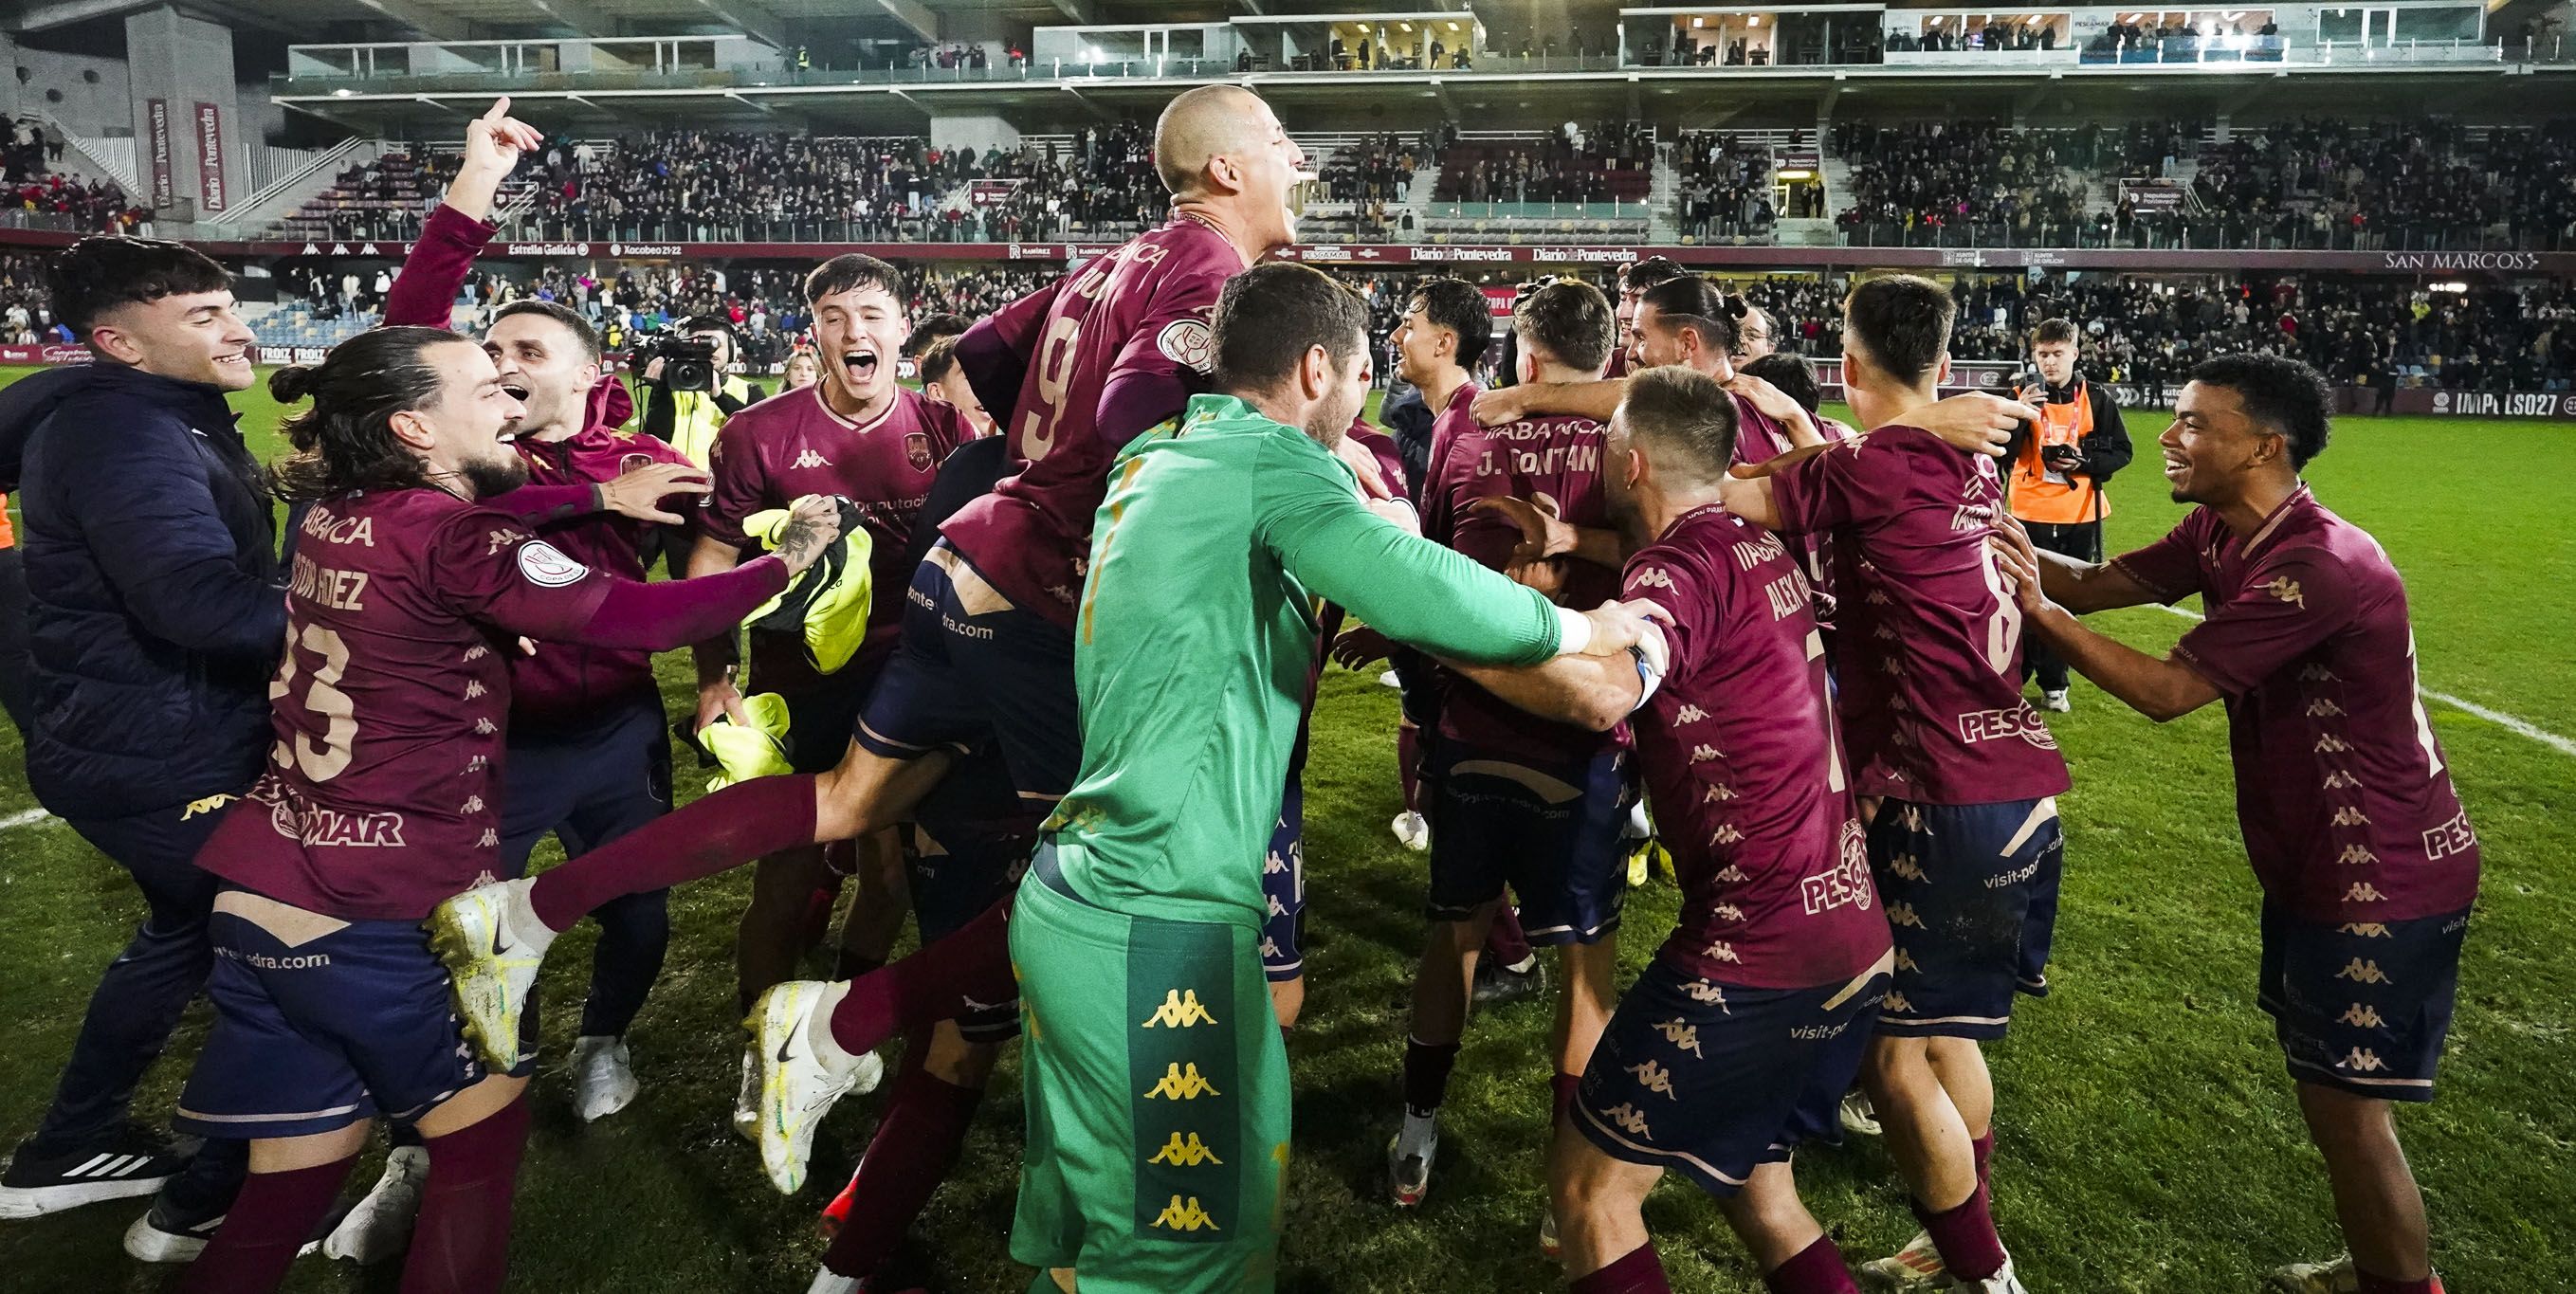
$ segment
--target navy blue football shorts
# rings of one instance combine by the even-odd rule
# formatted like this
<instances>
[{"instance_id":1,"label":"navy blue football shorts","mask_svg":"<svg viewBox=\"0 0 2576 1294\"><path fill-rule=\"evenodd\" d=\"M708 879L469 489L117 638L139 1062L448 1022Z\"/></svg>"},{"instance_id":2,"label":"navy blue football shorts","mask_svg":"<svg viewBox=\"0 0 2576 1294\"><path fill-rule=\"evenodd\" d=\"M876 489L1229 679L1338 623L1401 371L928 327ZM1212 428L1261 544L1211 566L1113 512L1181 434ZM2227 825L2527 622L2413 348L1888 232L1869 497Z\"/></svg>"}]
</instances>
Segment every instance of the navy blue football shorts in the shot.
<instances>
[{"instance_id":1,"label":"navy blue football shorts","mask_svg":"<svg viewBox=\"0 0 2576 1294\"><path fill-rule=\"evenodd\" d=\"M964 756L987 748L998 750L1020 795L1050 808L1070 789L1080 767L1081 739L1071 631L1034 610L1016 605L943 540L931 548L906 591L907 604L900 643L860 714L855 736L861 745L879 756L908 760L942 748Z\"/></svg>"},{"instance_id":2,"label":"navy blue football shorts","mask_svg":"<svg viewBox=\"0 0 2576 1294\"><path fill-rule=\"evenodd\" d=\"M1680 1172L1714 1195L1733 1195L1759 1165L1786 1159L1800 1143L1839 1141L1839 1103L1858 1073L1889 982L1890 958L1846 981L1799 989L1758 989L1711 982L1659 955L1625 994L1583 1074L1570 1119L1599 1151L1620 1161Z\"/></svg>"},{"instance_id":3,"label":"navy blue football shorts","mask_svg":"<svg viewBox=\"0 0 2576 1294\"><path fill-rule=\"evenodd\" d=\"M1987 1039L2005 1036L2016 993L2043 994L2065 845L2054 797L1977 805L1927 805L1892 798L1884 800L1866 835L1870 862L1895 942L1893 985L1883 1006L1878 1030L1882 1035Z\"/></svg>"},{"instance_id":4,"label":"navy blue football shorts","mask_svg":"<svg viewBox=\"0 0 2576 1294\"><path fill-rule=\"evenodd\" d=\"M1626 892L1623 830L1631 797L1622 752L1610 752L1569 763L1536 767L1516 756L1496 756L1451 740L1435 738L1430 759L1430 917L1443 921L1464 920L1475 907L1502 897L1507 885L1518 902L1522 926L1533 945L1591 944L1617 929Z\"/></svg>"},{"instance_id":5,"label":"navy blue football shorts","mask_svg":"<svg viewBox=\"0 0 2576 1294\"><path fill-rule=\"evenodd\" d=\"M2469 921L2468 911L2381 923L2328 923L2305 921L2267 902L2261 917L2262 949L2258 1003L2272 1017L2292 1079L2368 1098L2419 1102L2432 1100L2436 1068L2453 1014L2459 961Z\"/></svg>"},{"instance_id":6,"label":"navy blue football shorts","mask_svg":"<svg viewBox=\"0 0 2576 1294\"><path fill-rule=\"evenodd\" d=\"M227 1138L283 1138L326 1133L377 1116L412 1121L489 1074L465 1039L452 1008L451 981L418 921L347 921L285 904L247 890L227 886L217 897L209 927L217 959L208 985L216 1020L174 1115L174 1125L196 1135ZM537 1013L532 1005L523 1013L522 1056L533 1056ZM532 1059L513 1073L529 1073Z\"/></svg>"}]
</instances>

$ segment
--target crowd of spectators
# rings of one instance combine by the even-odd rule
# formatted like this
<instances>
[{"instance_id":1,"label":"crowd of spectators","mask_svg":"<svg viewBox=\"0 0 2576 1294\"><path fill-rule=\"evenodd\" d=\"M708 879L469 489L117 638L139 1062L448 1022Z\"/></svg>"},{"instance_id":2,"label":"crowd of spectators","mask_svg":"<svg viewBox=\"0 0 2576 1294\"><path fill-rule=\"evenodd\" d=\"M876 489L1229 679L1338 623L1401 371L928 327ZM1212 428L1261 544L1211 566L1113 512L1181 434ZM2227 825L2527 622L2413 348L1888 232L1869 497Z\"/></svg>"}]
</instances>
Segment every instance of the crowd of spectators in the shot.
<instances>
[{"instance_id":1,"label":"crowd of spectators","mask_svg":"<svg viewBox=\"0 0 2576 1294\"><path fill-rule=\"evenodd\" d=\"M2053 21L2037 17L2023 23L1988 19L1975 29L1967 29L1963 20L1956 29L1943 22L1921 33L1893 28L1887 32L1884 48L1891 51L1915 52L2056 50L2060 38Z\"/></svg>"},{"instance_id":2,"label":"crowd of spectators","mask_svg":"<svg viewBox=\"0 0 2576 1294\"><path fill-rule=\"evenodd\" d=\"M1768 234L1778 218L1772 203L1774 160L1770 146L1713 131L1683 132L1670 152L1677 188L1676 220L1683 233L1698 242L1717 237L1756 237Z\"/></svg>"},{"instance_id":3,"label":"crowd of spectators","mask_svg":"<svg viewBox=\"0 0 2576 1294\"><path fill-rule=\"evenodd\" d=\"M2161 14L2153 23L2141 12L2137 22L2115 22L2084 45L2087 60L2126 60L2134 57L2164 61L2194 61L2203 57L2205 47L2253 59L2278 59L2281 55L2278 25L2268 19L2250 30L2241 19L2225 21L2218 15Z\"/></svg>"},{"instance_id":4,"label":"crowd of spectators","mask_svg":"<svg viewBox=\"0 0 2576 1294\"><path fill-rule=\"evenodd\" d=\"M1835 217L1854 243L1885 245L1924 241L1961 226L1995 230L1997 241L2028 242L2050 230L2074 230L2084 216L2090 183L2073 166L2098 152L2102 132L2014 131L1995 121L1934 121L1892 126L1847 121L1834 127L1835 151L1849 168L1852 203Z\"/></svg>"},{"instance_id":5,"label":"crowd of spectators","mask_svg":"<svg viewBox=\"0 0 2576 1294\"><path fill-rule=\"evenodd\" d=\"M74 179L51 169L61 162L67 141L59 130L33 116L19 117L0 138L0 202L6 210L28 214L31 225L88 232L136 233L150 222L150 212L134 204L121 189L110 183Z\"/></svg>"},{"instance_id":6,"label":"crowd of spectators","mask_svg":"<svg viewBox=\"0 0 2576 1294\"><path fill-rule=\"evenodd\" d=\"M1646 128L1634 121L1614 120L1600 123L1587 130L1573 122L1530 139L1468 141L1459 138L1453 126L1439 155L1443 167L1433 195L1439 201L1535 203L1603 203L1620 197L1619 173L1649 174L1654 164L1654 142Z\"/></svg>"},{"instance_id":7,"label":"crowd of spectators","mask_svg":"<svg viewBox=\"0 0 2576 1294\"><path fill-rule=\"evenodd\" d=\"M67 330L52 318L44 276L45 260L35 253L0 253L0 340L10 344L67 343L73 340Z\"/></svg>"},{"instance_id":8,"label":"crowd of spectators","mask_svg":"<svg viewBox=\"0 0 2576 1294\"><path fill-rule=\"evenodd\" d=\"M1953 286L1961 307L1950 351L1959 360L2019 359L2026 356L2028 332L2047 317L2071 318L2085 333L2082 362L2093 379L2131 385L2159 403L2196 363L2220 354L2261 353L2301 358L2339 384L2400 382L2460 390L2576 390L2576 288L2565 282L2478 285L2465 292L2433 292L2406 280L2266 274L2227 279L2168 280L2138 275L2030 276L2002 274L1962 276ZM1841 286L1812 278L1773 277L1745 285L1745 295L1772 314L1782 346L1821 356L1839 353Z\"/></svg>"},{"instance_id":9,"label":"crowd of spectators","mask_svg":"<svg viewBox=\"0 0 2576 1294\"><path fill-rule=\"evenodd\" d=\"M2201 147L2196 182L2198 211L2141 216L2138 228L2148 237L2229 246L2256 244L2374 250L2561 246L2576 235L2576 120L2536 127L2475 129L2434 118L2377 122L2314 120L2234 133L2228 142Z\"/></svg>"}]
</instances>

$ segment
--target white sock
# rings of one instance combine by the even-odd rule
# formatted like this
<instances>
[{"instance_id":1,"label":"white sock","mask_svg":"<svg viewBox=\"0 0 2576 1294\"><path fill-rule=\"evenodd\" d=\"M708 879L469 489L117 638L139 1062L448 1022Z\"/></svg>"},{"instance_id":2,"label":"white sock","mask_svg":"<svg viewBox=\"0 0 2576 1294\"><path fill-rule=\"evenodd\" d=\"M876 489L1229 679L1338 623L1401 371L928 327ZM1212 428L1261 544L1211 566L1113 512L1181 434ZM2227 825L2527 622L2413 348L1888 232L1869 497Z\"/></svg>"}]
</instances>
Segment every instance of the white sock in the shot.
<instances>
[{"instance_id":1,"label":"white sock","mask_svg":"<svg viewBox=\"0 0 2576 1294\"><path fill-rule=\"evenodd\" d=\"M1411 1155L1424 1155L1437 1143L1436 1115L1418 1115L1408 1110L1404 1115L1397 1143L1397 1153L1399 1158Z\"/></svg>"},{"instance_id":2,"label":"white sock","mask_svg":"<svg viewBox=\"0 0 2576 1294\"><path fill-rule=\"evenodd\" d=\"M541 957L559 932L548 926L534 911L531 900L534 881L507 885L507 919L512 933L521 938Z\"/></svg>"},{"instance_id":3,"label":"white sock","mask_svg":"<svg viewBox=\"0 0 2576 1294\"><path fill-rule=\"evenodd\" d=\"M849 991L848 982L834 982L822 986L819 1001L808 1022L807 1038L817 1057L828 1068L838 1073L858 1063L860 1057L850 1054L833 1036L831 1028L832 1013Z\"/></svg>"},{"instance_id":4,"label":"white sock","mask_svg":"<svg viewBox=\"0 0 2576 1294\"><path fill-rule=\"evenodd\" d=\"M1534 950L1519 962L1507 965L1503 968L1508 972L1515 975L1527 975L1537 966L1538 954Z\"/></svg>"}]
</instances>

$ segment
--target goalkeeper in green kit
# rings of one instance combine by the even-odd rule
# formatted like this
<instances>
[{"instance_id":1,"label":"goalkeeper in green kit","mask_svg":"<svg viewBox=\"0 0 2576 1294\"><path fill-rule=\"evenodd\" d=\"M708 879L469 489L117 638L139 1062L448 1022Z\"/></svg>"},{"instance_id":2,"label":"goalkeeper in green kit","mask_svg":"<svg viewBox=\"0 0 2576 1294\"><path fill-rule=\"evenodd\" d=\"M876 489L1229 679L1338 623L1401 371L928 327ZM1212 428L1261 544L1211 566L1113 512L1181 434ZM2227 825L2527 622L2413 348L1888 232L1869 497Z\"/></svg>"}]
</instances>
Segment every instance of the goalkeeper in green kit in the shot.
<instances>
[{"instance_id":1,"label":"goalkeeper in green kit","mask_svg":"<svg viewBox=\"0 0 2576 1294\"><path fill-rule=\"evenodd\" d=\"M1266 910L1260 872L1314 659L1319 603L1335 601L1389 637L1450 659L1532 666L1564 653L1642 653L1645 619L1622 604L1577 613L1418 536L1401 500L1370 501L1334 446L1360 411L1369 383L1364 302L1320 272L1292 263L1250 268L1225 286L1214 327L1215 393L1192 399L1178 422L1138 438L1112 465L1076 622L1076 668L1085 738L1080 777L1049 823L1018 898L1009 943L1024 997L1026 1145L1012 1256L1044 1269L1032 1289L1132 1294L1272 1289L1291 1119L1288 1068L1257 951Z\"/></svg>"}]
</instances>

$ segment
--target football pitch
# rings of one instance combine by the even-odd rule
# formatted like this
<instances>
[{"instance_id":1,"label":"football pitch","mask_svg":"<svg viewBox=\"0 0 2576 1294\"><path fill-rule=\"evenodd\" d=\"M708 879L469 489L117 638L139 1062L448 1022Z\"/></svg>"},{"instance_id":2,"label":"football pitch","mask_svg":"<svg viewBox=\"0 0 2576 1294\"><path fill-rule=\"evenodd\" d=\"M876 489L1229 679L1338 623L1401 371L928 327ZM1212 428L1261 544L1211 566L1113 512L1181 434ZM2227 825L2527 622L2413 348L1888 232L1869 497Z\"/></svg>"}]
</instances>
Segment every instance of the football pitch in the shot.
<instances>
[{"instance_id":1,"label":"football pitch","mask_svg":"<svg viewBox=\"0 0 2576 1294\"><path fill-rule=\"evenodd\" d=\"M1990 1051L1999 1094L1996 1218L2031 1290L2215 1293L2256 1290L2266 1269L2339 1251L2319 1158L2308 1148L2267 1019L2253 1005L2258 897L2235 827L2224 718L2216 706L2160 728L2078 682L2072 715L2050 716L2076 780L2063 802L2069 851L2049 998L2023 1003L2010 1038ZM2325 504L2374 532L2408 579L2424 688L2492 713L2426 702L2484 849L2485 874L2437 1101L2402 1112L2401 1127L2433 1218L2436 1261L2457 1294L2523 1294L2576 1284L2576 967L2563 940L2576 923L2576 650L2576 533L2550 483L2576 479L2576 425L2350 417L2308 475ZM1291 1046L1297 1127L1279 1287L1304 1293L1545 1291L1562 1287L1534 1237L1543 1206L1546 1003L1515 1003L1472 1021L1444 1114L1442 1152L1425 1206L1401 1215L1383 1199L1382 1151L1396 1121L1408 986L1422 935L1423 859L1393 842L1395 693L1336 666L1325 675L1307 777L1309 1002ZM822 1248L813 1221L873 1131L875 1098L846 1100L818 1138L812 1181L799 1198L779 1198L726 1124L739 1054L732 947L747 871L678 891L670 961L631 1038L643 1095L621 1115L583 1126L568 1106L573 1011L550 1012L534 1139L519 1185L513 1291L803 1291ZM0 942L19 951L0 981L0 1145L31 1129L46 1102L94 981L144 911L130 883L59 822L34 814L15 733L0 732ZM1016 1069L1006 1060L959 1169L923 1219L911 1274L930 1290L998 1294L1029 1284L1006 1254L1021 1128ZM158 1290L168 1273L128 1262L117 1242L141 1201L0 1225L0 1289L20 1294ZM1892 1252L1915 1228L1885 1154L1864 1141L1799 1156L1805 1198L1854 1262ZM1687 1182L1667 1180L1646 1213L1677 1290L1753 1291L1761 1284L1713 1209ZM2152 442L2163 418L2138 410L2127 419L2140 459L2114 486L2113 551L2156 538L2182 514L2165 496ZM1677 893L1660 880L1630 893L1623 983L1670 928ZM200 1003L137 1102L142 1116L165 1116L209 1022ZM396 1272L304 1259L291 1291L391 1291ZM565 936L550 959L548 1001L577 1002L588 971L592 926ZM2117 636L2160 654L2188 622L2145 607L2100 618ZM277 408L258 391L236 399L255 448L274 453ZM689 711L687 659L675 652L659 662L671 713ZM381 1144L350 1183L374 1180Z\"/></svg>"}]
</instances>

